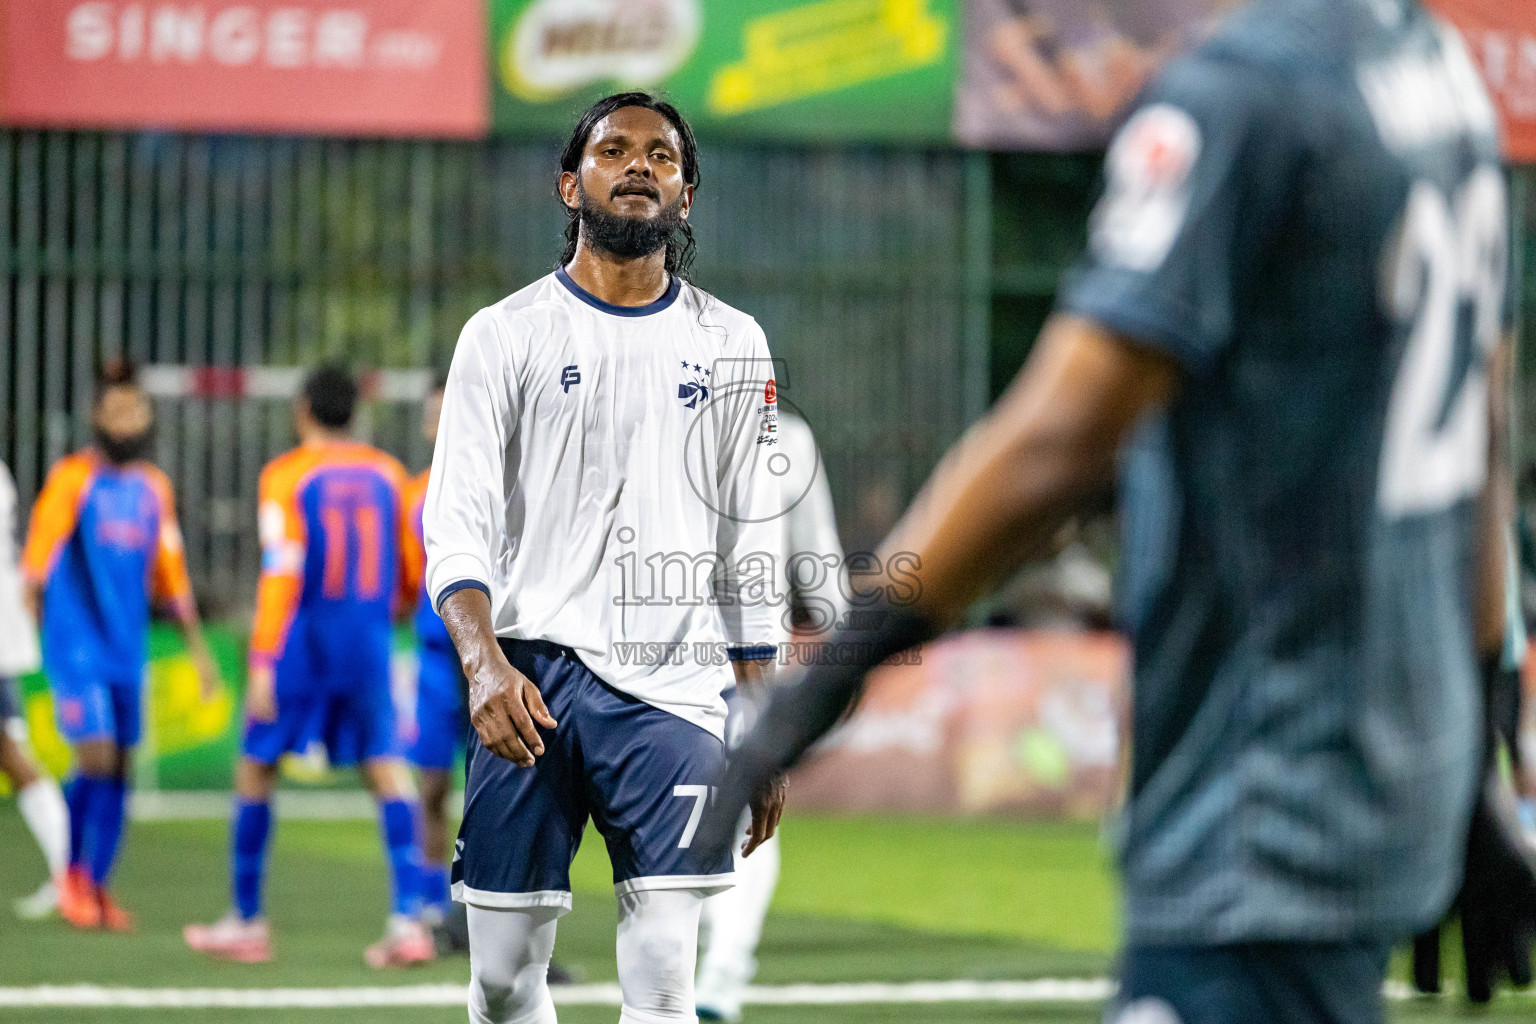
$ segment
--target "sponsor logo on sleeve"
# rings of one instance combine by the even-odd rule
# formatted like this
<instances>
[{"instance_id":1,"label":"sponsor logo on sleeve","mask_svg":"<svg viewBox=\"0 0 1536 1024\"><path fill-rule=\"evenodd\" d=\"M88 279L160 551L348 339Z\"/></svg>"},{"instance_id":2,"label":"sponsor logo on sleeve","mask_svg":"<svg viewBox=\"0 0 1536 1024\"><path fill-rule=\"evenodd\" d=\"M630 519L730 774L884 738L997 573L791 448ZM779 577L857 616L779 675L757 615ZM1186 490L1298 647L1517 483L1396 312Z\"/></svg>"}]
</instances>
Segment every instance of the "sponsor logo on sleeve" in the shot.
<instances>
[{"instance_id":1,"label":"sponsor logo on sleeve","mask_svg":"<svg viewBox=\"0 0 1536 1024\"><path fill-rule=\"evenodd\" d=\"M1162 264L1183 226L1188 207L1190 178L1203 146L1199 126L1186 111L1164 102L1142 108L1121 130L1111 145L1106 160L1107 189L1090 220L1090 238L1094 254L1104 262L1140 272L1152 272Z\"/></svg>"}]
</instances>

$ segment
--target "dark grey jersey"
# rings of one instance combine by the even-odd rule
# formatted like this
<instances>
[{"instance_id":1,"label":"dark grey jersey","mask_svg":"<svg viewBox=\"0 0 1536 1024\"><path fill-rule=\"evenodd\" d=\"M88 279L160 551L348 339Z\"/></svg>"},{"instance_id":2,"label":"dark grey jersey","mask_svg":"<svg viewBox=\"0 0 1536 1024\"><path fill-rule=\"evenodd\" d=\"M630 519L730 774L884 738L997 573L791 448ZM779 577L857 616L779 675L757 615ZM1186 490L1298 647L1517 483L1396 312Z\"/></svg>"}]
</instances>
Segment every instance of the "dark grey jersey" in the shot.
<instances>
[{"instance_id":1,"label":"dark grey jersey","mask_svg":"<svg viewBox=\"0 0 1536 1024\"><path fill-rule=\"evenodd\" d=\"M1486 472L1487 359L1500 335L1507 263L1506 205L1493 110L1459 37L1415 3L1396 0L1256 0L1233 15L1206 44L1168 67L1112 144L1086 262L1067 283L1061 305L1174 357L1186 371L1178 398L1138 439L1124 469L1126 549L1121 603L1136 655L1133 769L1123 843L1127 933L1132 942L1219 942L1267 939L1332 939L1405 933L1435 919L1452 895L1480 751L1471 595L1474 509Z\"/></svg>"}]
</instances>

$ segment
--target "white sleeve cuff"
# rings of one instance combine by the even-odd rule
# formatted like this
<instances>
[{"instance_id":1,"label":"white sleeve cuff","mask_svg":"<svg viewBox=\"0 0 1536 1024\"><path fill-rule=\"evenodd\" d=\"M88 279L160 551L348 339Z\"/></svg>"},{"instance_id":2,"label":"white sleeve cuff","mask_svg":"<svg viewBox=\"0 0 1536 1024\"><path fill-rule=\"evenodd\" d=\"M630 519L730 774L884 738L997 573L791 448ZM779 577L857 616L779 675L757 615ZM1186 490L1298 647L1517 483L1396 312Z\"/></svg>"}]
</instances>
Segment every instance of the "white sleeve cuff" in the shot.
<instances>
[{"instance_id":1,"label":"white sleeve cuff","mask_svg":"<svg viewBox=\"0 0 1536 1024\"><path fill-rule=\"evenodd\" d=\"M427 589L436 608L444 591L454 584L464 582L478 582L489 594L490 572L484 561L475 555L466 553L453 553L435 560L429 567Z\"/></svg>"}]
</instances>

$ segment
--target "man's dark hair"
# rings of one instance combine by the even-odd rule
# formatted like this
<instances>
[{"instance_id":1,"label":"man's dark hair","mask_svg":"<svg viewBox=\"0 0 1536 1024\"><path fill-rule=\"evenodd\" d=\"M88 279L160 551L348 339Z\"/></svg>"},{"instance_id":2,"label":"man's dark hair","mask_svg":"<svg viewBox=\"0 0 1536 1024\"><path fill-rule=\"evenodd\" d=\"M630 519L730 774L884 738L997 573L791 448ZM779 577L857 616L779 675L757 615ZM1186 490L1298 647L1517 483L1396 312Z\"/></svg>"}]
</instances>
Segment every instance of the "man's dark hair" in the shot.
<instances>
[{"instance_id":1,"label":"man's dark hair","mask_svg":"<svg viewBox=\"0 0 1536 1024\"><path fill-rule=\"evenodd\" d=\"M99 404L107 392L120 387L139 388L137 367L132 361L125 358L107 360L103 365L97 379L93 396L93 404Z\"/></svg>"},{"instance_id":2,"label":"man's dark hair","mask_svg":"<svg viewBox=\"0 0 1536 1024\"><path fill-rule=\"evenodd\" d=\"M307 400L311 414L323 426L334 429L345 428L351 423L358 393L356 380L346 367L338 363L327 363L317 367L308 374L302 386L302 395Z\"/></svg>"},{"instance_id":3,"label":"man's dark hair","mask_svg":"<svg viewBox=\"0 0 1536 1024\"><path fill-rule=\"evenodd\" d=\"M637 107L657 112L670 122L678 134L681 146L681 169L685 184L696 187L700 181L697 144L691 127L675 106L648 93L633 91L610 95L595 102L581 115L559 158L561 172L578 173L584 149L595 126L616 110L627 107ZM683 219L666 245L665 268L672 275L688 280L695 254L696 246L689 223ZM580 212L566 207L568 220L565 230L566 245L560 261L561 266L568 265L575 255L580 228Z\"/></svg>"}]
</instances>

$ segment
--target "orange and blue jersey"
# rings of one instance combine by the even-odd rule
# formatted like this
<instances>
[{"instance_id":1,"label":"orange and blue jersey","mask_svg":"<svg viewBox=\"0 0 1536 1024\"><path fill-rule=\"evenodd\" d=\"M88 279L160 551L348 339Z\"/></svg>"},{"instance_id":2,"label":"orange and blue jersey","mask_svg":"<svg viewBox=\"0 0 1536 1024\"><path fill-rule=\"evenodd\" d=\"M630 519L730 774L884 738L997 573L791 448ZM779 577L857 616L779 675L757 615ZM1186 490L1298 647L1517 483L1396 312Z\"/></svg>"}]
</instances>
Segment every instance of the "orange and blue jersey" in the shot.
<instances>
[{"instance_id":1,"label":"orange and blue jersey","mask_svg":"<svg viewBox=\"0 0 1536 1024\"><path fill-rule=\"evenodd\" d=\"M263 558L250 651L253 664L277 664L299 642L318 655L324 647L342 651L364 639L388 638L395 607L413 598L421 574L405 511L406 474L395 458L358 442L331 442L299 447L273 460L264 470L259 483L260 524Z\"/></svg>"},{"instance_id":2,"label":"orange and blue jersey","mask_svg":"<svg viewBox=\"0 0 1536 1024\"><path fill-rule=\"evenodd\" d=\"M192 595L170 482L163 472L146 461L117 466L89 449L63 459L53 467L34 506L22 560L23 573L43 594L43 645L46 670L56 684L65 679L137 687L146 658L151 605L158 603L184 619L193 613Z\"/></svg>"},{"instance_id":3,"label":"orange and blue jersey","mask_svg":"<svg viewBox=\"0 0 1536 1024\"><path fill-rule=\"evenodd\" d=\"M422 647L438 652L453 654L454 648L445 624L433 606L431 598L426 592L424 575L415 596L416 608L413 624L417 638ZM425 566L423 511L430 475L430 468L411 479L407 486L406 505L411 531L409 542L412 549L411 555L416 566Z\"/></svg>"},{"instance_id":4,"label":"orange and blue jersey","mask_svg":"<svg viewBox=\"0 0 1536 1024\"><path fill-rule=\"evenodd\" d=\"M468 727L464 682L457 654L445 624L433 606L423 580L417 589L414 627L418 641L418 668L415 717L416 739L409 752L409 760L419 768L448 770L455 764L464 745ZM424 543L422 512L431 471L425 471L410 481L407 492L407 508L412 531L410 540L415 549L412 555L417 564L424 564Z\"/></svg>"},{"instance_id":5,"label":"orange and blue jersey","mask_svg":"<svg viewBox=\"0 0 1536 1024\"><path fill-rule=\"evenodd\" d=\"M413 597L421 577L405 506L406 473L395 459L363 443L337 441L302 446L275 459L264 469L259 484L260 524L263 558L250 651L252 667L270 666L274 670L278 717L274 723L248 722L243 748L247 757L272 764L285 752L306 750L312 743L324 743L334 765L398 754L397 722L389 683L393 612Z\"/></svg>"}]
</instances>

